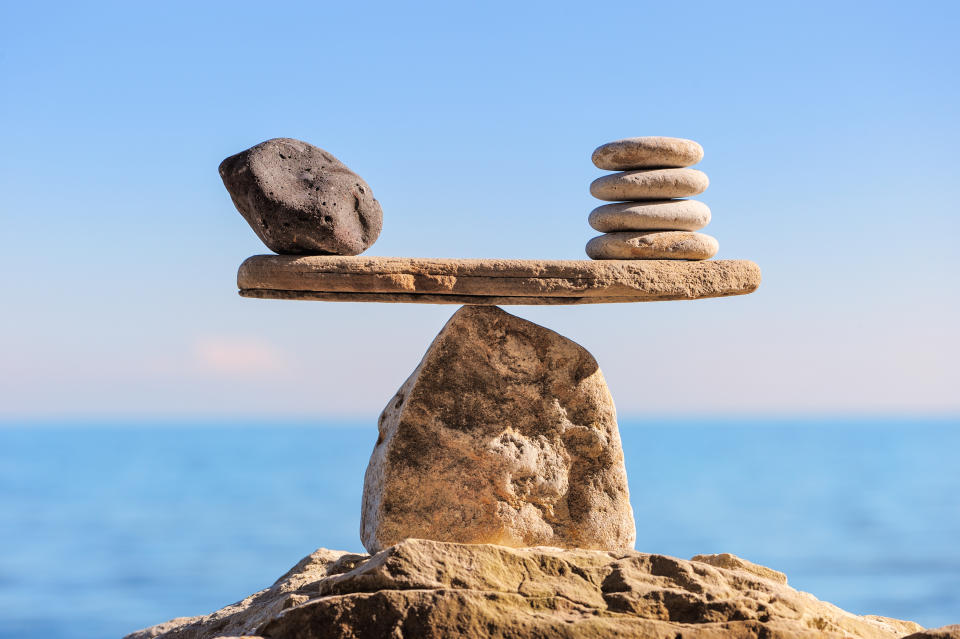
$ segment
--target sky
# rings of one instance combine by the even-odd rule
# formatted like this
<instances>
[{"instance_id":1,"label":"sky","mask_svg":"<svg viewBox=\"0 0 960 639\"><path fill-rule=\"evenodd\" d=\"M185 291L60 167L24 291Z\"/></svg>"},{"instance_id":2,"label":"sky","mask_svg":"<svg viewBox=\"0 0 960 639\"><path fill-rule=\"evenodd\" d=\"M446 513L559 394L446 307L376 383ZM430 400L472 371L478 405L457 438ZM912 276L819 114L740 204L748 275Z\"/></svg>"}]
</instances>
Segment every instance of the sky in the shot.
<instances>
[{"instance_id":1,"label":"sky","mask_svg":"<svg viewBox=\"0 0 960 639\"><path fill-rule=\"evenodd\" d=\"M505 309L583 344L598 359L622 416L960 415L959 269L960 5L952 2L802 3L234 3L2 3L0 10L0 259L4 293L0 307L0 419L306 418L374 420L457 307L248 300L236 295L235 270L248 255L268 252L234 208L216 170L222 159L271 137L297 137L331 152L369 182L384 211L383 233L368 255L585 259L591 181L603 173L589 162L593 148L614 139L654 134L699 140L711 186L700 198L710 206L721 258L752 259L763 268L763 285L750 296L698 301Z\"/></svg>"}]
</instances>

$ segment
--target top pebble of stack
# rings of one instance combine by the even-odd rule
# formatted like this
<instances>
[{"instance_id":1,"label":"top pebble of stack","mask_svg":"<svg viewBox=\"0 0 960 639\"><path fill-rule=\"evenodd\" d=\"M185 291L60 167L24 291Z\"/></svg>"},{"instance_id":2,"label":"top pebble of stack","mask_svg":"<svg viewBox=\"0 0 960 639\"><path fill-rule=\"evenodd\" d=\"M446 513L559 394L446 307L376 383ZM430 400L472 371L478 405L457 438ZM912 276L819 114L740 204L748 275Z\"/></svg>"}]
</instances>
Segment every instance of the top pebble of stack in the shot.
<instances>
[{"instance_id":1,"label":"top pebble of stack","mask_svg":"<svg viewBox=\"0 0 960 639\"><path fill-rule=\"evenodd\" d=\"M701 145L691 140L668 137L638 137L622 139L602 145L593 152L592 161L599 169L619 171L649 168L680 168L690 166L701 161L704 153Z\"/></svg>"}]
</instances>

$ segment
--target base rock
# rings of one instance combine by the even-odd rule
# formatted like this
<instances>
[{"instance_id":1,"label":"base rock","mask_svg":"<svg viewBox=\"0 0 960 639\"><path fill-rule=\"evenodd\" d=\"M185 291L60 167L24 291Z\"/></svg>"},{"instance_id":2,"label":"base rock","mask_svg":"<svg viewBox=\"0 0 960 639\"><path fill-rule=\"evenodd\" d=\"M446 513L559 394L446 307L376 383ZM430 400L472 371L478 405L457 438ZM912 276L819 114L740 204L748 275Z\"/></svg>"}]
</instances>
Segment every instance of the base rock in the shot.
<instances>
[{"instance_id":1,"label":"base rock","mask_svg":"<svg viewBox=\"0 0 960 639\"><path fill-rule=\"evenodd\" d=\"M881 617L855 615L788 586L784 575L730 555L700 555L689 561L666 556L627 551L564 550L546 547L519 549L484 544L472 545L410 539L370 556L321 549L304 559L269 588L210 615L178 619L127 635L127 639L206 639L243 636L270 639L496 637L518 639L555 637L596 639L622 637L667 639L750 638L898 638L924 631L918 624ZM920 634L916 637L954 637L948 634Z\"/></svg>"}]
</instances>

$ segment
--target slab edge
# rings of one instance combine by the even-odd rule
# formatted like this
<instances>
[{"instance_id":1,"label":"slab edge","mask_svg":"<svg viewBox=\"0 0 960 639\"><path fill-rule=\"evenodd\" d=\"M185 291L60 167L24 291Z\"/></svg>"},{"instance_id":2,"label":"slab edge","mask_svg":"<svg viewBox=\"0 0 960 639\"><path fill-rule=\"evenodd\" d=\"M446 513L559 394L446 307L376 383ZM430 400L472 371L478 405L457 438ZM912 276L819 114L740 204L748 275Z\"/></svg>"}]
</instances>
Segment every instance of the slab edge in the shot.
<instances>
[{"instance_id":1,"label":"slab edge","mask_svg":"<svg viewBox=\"0 0 960 639\"><path fill-rule=\"evenodd\" d=\"M253 256L242 264L238 273L238 286L246 297L293 299L308 299L437 303L428 298L443 296L453 299L467 298L475 303L489 303L492 298L508 298L514 303L532 304L588 303L587 297L594 303L693 299L748 294L757 289L761 280L760 268L749 260L721 260L694 262L671 260L532 260L408 258ZM550 298L576 298L565 301ZM541 298L537 303L527 300Z\"/></svg>"}]
</instances>

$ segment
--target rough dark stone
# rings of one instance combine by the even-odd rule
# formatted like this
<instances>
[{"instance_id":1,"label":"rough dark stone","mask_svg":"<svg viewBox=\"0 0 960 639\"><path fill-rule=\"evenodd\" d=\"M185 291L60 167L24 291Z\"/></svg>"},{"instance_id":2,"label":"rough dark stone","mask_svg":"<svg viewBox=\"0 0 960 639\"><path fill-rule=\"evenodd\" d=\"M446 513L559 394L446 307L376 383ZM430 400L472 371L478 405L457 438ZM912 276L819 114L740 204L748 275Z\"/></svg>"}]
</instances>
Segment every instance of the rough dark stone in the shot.
<instances>
[{"instance_id":1,"label":"rough dark stone","mask_svg":"<svg viewBox=\"0 0 960 639\"><path fill-rule=\"evenodd\" d=\"M382 211L368 184L327 151L295 139L274 138L224 160L219 167L219 173L236 207L268 248L280 254L319 254L358 255L375 242L382 228Z\"/></svg>"}]
</instances>

